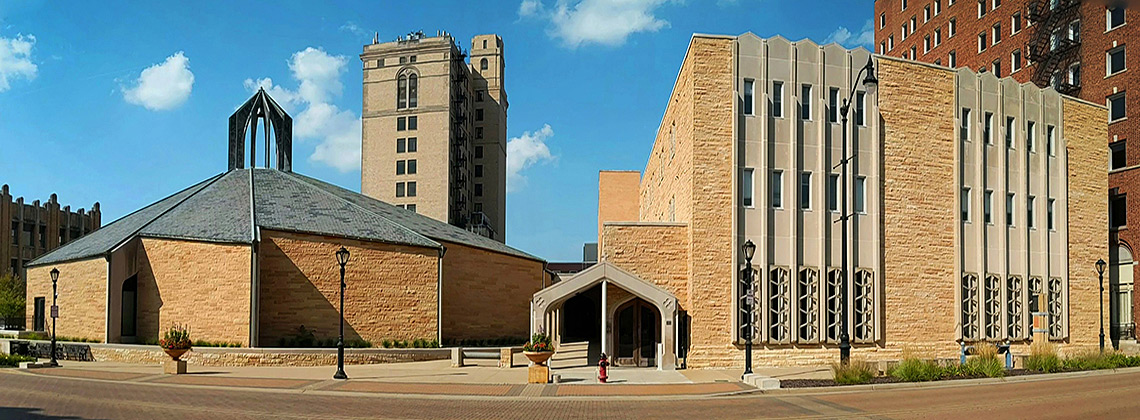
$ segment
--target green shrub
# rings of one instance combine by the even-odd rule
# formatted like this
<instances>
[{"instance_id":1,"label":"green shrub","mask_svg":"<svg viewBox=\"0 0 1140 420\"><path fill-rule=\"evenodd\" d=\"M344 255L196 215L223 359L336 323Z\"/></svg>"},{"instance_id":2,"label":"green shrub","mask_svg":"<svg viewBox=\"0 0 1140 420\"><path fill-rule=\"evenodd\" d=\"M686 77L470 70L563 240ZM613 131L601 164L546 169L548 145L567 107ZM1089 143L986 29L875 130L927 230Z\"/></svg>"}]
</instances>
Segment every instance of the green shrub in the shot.
<instances>
[{"instance_id":1,"label":"green shrub","mask_svg":"<svg viewBox=\"0 0 1140 420\"><path fill-rule=\"evenodd\" d=\"M962 368L964 376L1005 377L1005 372L1004 362L999 356L997 347L993 344L989 343L979 343L974 346L974 356L968 359Z\"/></svg>"},{"instance_id":2,"label":"green shrub","mask_svg":"<svg viewBox=\"0 0 1140 420\"><path fill-rule=\"evenodd\" d=\"M908 382L915 382L932 381L942 379L945 371L944 367L932 360L925 360L914 358L905 358L894 368L890 370L889 375L901 381Z\"/></svg>"},{"instance_id":3,"label":"green shrub","mask_svg":"<svg viewBox=\"0 0 1140 420\"><path fill-rule=\"evenodd\" d=\"M1057 372L1063 368L1062 361L1057 354L1054 346L1050 343L1035 343L1031 345L1031 353L1025 360L1025 367L1030 370L1048 373Z\"/></svg>"},{"instance_id":4,"label":"green shrub","mask_svg":"<svg viewBox=\"0 0 1140 420\"><path fill-rule=\"evenodd\" d=\"M874 371L869 363L855 360L851 360L846 366L838 363L833 363L832 368L835 382L841 385L848 385L865 384L870 382L874 376Z\"/></svg>"},{"instance_id":5,"label":"green shrub","mask_svg":"<svg viewBox=\"0 0 1140 420\"><path fill-rule=\"evenodd\" d=\"M32 362L37 361L35 357L19 355L14 355L0 354L0 367L16 367L22 362Z\"/></svg>"},{"instance_id":6,"label":"green shrub","mask_svg":"<svg viewBox=\"0 0 1140 420\"><path fill-rule=\"evenodd\" d=\"M211 347L234 348L241 347L241 343L231 342L215 342L203 340L197 340L193 342L193 347Z\"/></svg>"}]
</instances>

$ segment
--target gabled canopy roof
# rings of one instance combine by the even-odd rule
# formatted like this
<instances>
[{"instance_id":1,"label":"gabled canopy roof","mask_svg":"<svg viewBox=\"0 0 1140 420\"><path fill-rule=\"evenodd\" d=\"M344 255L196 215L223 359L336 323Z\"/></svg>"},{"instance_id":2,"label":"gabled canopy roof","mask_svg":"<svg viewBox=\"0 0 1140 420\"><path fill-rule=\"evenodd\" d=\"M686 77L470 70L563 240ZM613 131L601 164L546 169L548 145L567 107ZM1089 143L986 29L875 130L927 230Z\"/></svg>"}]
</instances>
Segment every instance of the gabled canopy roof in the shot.
<instances>
[{"instance_id":1,"label":"gabled canopy roof","mask_svg":"<svg viewBox=\"0 0 1140 420\"><path fill-rule=\"evenodd\" d=\"M351 191L295 173L263 168L233 170L210 178L130 214L38 258L27 265L34 266L91 258L106 255L118 246L135 237L169 238L214 242L252 244L256 228L306 233L406 245L439 248L446 241L539 261L537 257L468 231Z\"/></svg>"}]
</instances>

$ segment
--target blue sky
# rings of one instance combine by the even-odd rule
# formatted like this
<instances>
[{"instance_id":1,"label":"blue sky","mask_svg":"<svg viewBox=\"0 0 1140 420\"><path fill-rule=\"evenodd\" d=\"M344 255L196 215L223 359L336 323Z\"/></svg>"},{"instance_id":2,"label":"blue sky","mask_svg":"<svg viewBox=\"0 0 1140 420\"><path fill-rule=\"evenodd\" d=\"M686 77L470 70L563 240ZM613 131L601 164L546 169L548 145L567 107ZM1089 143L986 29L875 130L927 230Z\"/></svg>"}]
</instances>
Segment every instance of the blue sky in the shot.
<instances>
[{"instance_id":1,"label":"blue sky","mask_svg":"<svg viewBox=\"0 0 1140 420\"><path fill-rule=\"evenodd\" d=\"M275 6L243 1L118 3L5 0L0 5L0 183L9 184L13 195L43 201L53 192L76 209L100 201L105 223L226 169L227 118L259 85L268 87L296 119L295 171L359 191L360 52L376 31L383 42L414 30L446 30L465 43L475 34L496 33L504 38L506 53L506 87L510 100L508 135L513 143L507 230L507 243L555 262L580 260L582 243L596 240L597 172L605 169L642 170L691 33L782 35L790 39L837 40L847 46L870 45L873 1L809 0L527 0L481 1L478 9L465 8L466 1L281 2Z\"/></svg>"}]
</instances>

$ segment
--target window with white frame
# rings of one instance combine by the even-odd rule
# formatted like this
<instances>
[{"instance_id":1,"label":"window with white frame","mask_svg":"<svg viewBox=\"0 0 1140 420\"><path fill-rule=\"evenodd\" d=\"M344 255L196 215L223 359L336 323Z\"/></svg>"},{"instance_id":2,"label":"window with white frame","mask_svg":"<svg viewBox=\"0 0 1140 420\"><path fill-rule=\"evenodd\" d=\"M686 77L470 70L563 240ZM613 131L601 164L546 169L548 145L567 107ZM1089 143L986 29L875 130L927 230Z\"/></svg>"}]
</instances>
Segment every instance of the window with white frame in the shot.
<instances>
[{"instance_id":1,"label":"window with white frame","mask_svg":"<svg viewBox=\"0 0 1140 420\"><path fill-rule=\"evenodd\" d=\"M884 54L887 52L886 43L885 41L881 42L880 41L879 50L879 54Z\"/></svg>"},{"instance_id":2,"label":"window with white frame","mask_svg":"<svg viewBox=\"0 0 1140 420\"><path fill-rule=\"evenodd\" d=\"M1055 127L1052 125L1047 125L1046 133L1047 141L1047 149L1050 156L1056 156L1056 150Z\"/></svg>"},{"instance_id":3,"label":"window with white frame","mask_svg":"<svg viewBox=\"0 0 1140 420\"><path fill-rule=\"evenodd\" d=\"M984 17L988 9L986 4L986 0L978 0L978 5L977 3L978 11L978 18Z\"/></svg>"},{"instance_id":4,"label":"window with white frame","mask_svg":"<svg viewBox=\"0 0 1140 420\"><path fill-rule=\"evenodd\" d=\"M784 114L783 111L783 89L784 85L782 81L772 81L772 91L771 95L772 101L772 106L771 113L773 117L782 118Z\"/></svg>"},{"instance_id":5,"label":"window with white frame","mask_svg":"<svg viewBox=\"0 0 1140 420\"><path fill-rule=\"evenodd\" d=\"M941 28L936 28L934 32L934 46L936 47L940 45L942 41L942 35Z\"/></svg>"},{"instance_id":6,"label":"window with white frame","mask_svg":"<svg viewBox=\"0 0 1140 420\"><path fill-rule=\"evenodd\" d=\"M1125 23L1125 11L1126 7L1121 5L1106 8L1106 31L1111 30L1124 25Z\"/></svg>"},{"instance_id":7,"label":"window with white frame","mask_svg":"<svg viewBox=\"0 0 1140 420\"><path fill-rule=\"evenodd\" d=\"M744 87L743 110L744 115L754 115L754 86L755 84L753 79L744 79Z\"/></svg>"},{"instance_id":8,"label":"window with white frame","mask_svg":"<svg viewBox=\"0 0 1140 420\"><path fill-rule=\"evenodd\" d=\"M993 117L994 117L992 112L984 112L983 129L983 136L987 145L994 145L993 132Z\"/></svg>"},{"instance_id":9,"label":"window with white frame","mask_svg":"<svg viewBox=\"0 0 1140 420\"><path fill-rule=\"evenodd\" d=\"M1119 94L1113 95L1108 97L1109 117L1109 121L1112 122L1123 120L1126 116L1125 92L1120 92Z\"/></svg>"},{"instance_id":10,"label":"window with white frame","mask_svg":"<svg viewBox=\"0 0 1140 420\"><path fill-rule=\"evenodd\" d=\"M968 108L962 108L961 112L959 132L960 136L960 141L967 142L971 140L970 131L970 116L971 110Z\"/></svg>"},{"instance_id":11,"label":"window with white frame","mask_svg":"<svg viewBox=\"0 0 1140 420\"><path fill-rule=\"evenodd\" d=\"M1055 199L1051 198L1048 199L1047 212L1047 228L1052 231L1056 229L1055 218Z\"/></svg>"},{"instance_id":12,"label":"window with white frame","mask_svg":"<svg viewBox=\"0 0 1140 420\"><path fill-rule=\"evenodd\" d=\"M978 52L983 52L988 47L987 40L987 36L985 32L978 34Z\"/></svg>"},{"instance_id":13,"label":"window with white frame","mask_svg":"<svg viewBox=\"0 0 1140 420\"><path fill-rule=\"evenodd\" d=\"M1021 50L1014 50L1011 54L1011 72L1016 72L1022 70L1022 63Z\"/></svg>"},{"instance_id":14,"label":"window with white frame","mask_svg":"<svg viewBox=\"0 0 1140 420\"><path fill-rule=\"evenodd\" d=\"M1080 20L1075 20L1070 22L1068 26L1068 39L1075 42L1080 42Z\"/></svg>"},{"instance_id":15,"label":"window with white frame","mask_svg":"<svg viewBox=\"0 0 1140 420\"><path fill-rule=\"evenodd\" d=\"M931 48L931 39L930 35L928 35L924 37L924 54L929 53L929 52Z\"/></svg>"},{"instance_id":16,"label":"window with white frame","mask_svg":"<svg viewBox=\"0 0 1140 420\"><path fill-rule=\"evenodd\" d=\"M971 191L970 187L963 187L961 193L961 218L963 222L969 223L971 220L971 213L970 209L971 205Z\"/></svg>"},{"instance_id":17,"label":"window with white frame","mask_svg":"<svg viewBox=\"0 0 1140 420\"><path fill-rule=\"evenodd\" d=\"M829 90L828 122L833 123L838 122L839 100L839 89L832 86Z\"/></svg>"},{"instance_id":18,"label":"window with white frame","mask_svg":"<svg viewBox=\"0 0 1140 420\"><path fill-rule=\"evenodd\" d=\"M803 210L811 210L811 196L812 190L811 186L812 182L812 174L809 170L801 173L800 180L800 208Z\"/></svg>"},{"instance_id":19,"label":"window with white frame","mask_svg":"<svg viewBox=\"0 0 1140 420\"><path fill-rule=\"evenodd\" d=\"M857 176L855 180L853 202L854 200L854 211L863 214L867 213L865 204L866 184L866 176Z\"/></svg>"},{"instance_id":20,"label":"window with white frame","mask_svg":"<svg viewBox=\"0 0 1140 420\"><path fill-rule=\"evenodd\" d=\"M1022 27L1022 17L1021 12L1015 12L1011 17L1011 35L1020 32Z\"/></svg>"},{"instance_id":21,"label":"window with white frame","mask_svg":"<svg viewBox=\"0 0 1140 420\"><path fill-rule=\"evenodd\" d=\"M828 207L829 211L836 212L838 211L838 194L839 174L829 174L828 181Z\"/></svg>"},{"instance_id":22,"label":"window with white frame","mask_svg":"<svg viewBox=\"0 0 1140 420\"><path fill-rule=\"evenodd\" d=\"M992 44L994 45L998 44L1001 40L1002 33L1001 28L1000 22L992 26Z\"/></svg>"},{"instance_id":23,"label":"window with white frame","mask_svg":"<svg viewBox=\"0 0 1140 420\"><path fill-rule=\"evenodd\" d=\"M994 74L995 76L1000 78L1003 74L1002 72L1002 68L1000 59L997 59L992 62L991 66L991 70Z\"/></svg>"},{"instance_id":24,"label":"window with white frame","mask_svg":"<svg viewBox=\"0 0 1140 420\"><path fill-rule=\"evenodd\" d=\"M916 16L911 16L910 21L909 31L912 35L916 30L917 22L917 20Z\"/></svg>"},{"instance_id":25,"label":"window with white frame","mask_svg":"<svg viewBox=\"0 0 1140 420\"><path fill-rule=\"evenodd\" d=\"M801 119L810 121L812 118L812 86L808 84L801 85L800 106L800 115Z\"/></svg>"},{"instance_id":26,"label":"window with white frame","mask_svg":"<svg viewBox=\"0 0 1140 420\"><path fill-rule=\"evenodd\" d=\"M885 27L886 19L885 13L881 13L883 14L880 14L879 24L879 28L881 29Z\"/></svg>"},{"instance_id":27,"label":"window with white frame","mask_svg":"<svg viewBox=\"0 0 1140 420\"><path fill-rule=\"evenodd\" d=\"M1016 125L1015 124L1015 117L1007 117L1006 120L1005 131L1005 135L1006 147L1009 149L1015 149L1015 139L1014 134Z\"/></svg>"},{"instance_id":28,"label":"window with white frame","mask_svg":"<svg viewBox=\"0 0 1140 420\"><path fill-rule=\"evenodd\" d=\"M1119 169L1127 166L1126 153L1126 140L1118 140L1110 144L1110 170Z\"/></svg>"},{"instance_id":29,"label":"window with white frame","mask_svg":"<svg viewBox=\"0 0 1140 420\"><path fill-rule=\"evenodd\" d=\"M1007 193L1006 206L1006 226L1015 226L1015 218L1016 198L1016 194L1011 192L1012 193Z\"/></svg>"},{"instance_id":30,"label":"window with white frame","mask_svg":"<svg viewBox=\"0 0 1140 420\"><path fill-rule=\"evenodd\" d=\"M894 47L894 38L893 34L888 37L887 44L888 42L887 47L888 51L893 51Z\"/></svg>"},{"instance_id":31,"label":"window with white frame","mask_svg":"<svg viewBox=\"0 0 1140 420\"><path fill-rule=\"evenodd\" d=\"M744 207L754 207L754 202L753 198L754 192L754 168L743 168L741 178L741 202Z\"/></svg>"},{"instance_id":32,"label":"window with white frame","mask_svg":"<svg viewBox=\"0 0 1140 420\"><path fill-rule=\"evenodd\" d=\"M1125 55L1125 46L1121 46L1110 50L1106 53L1107 71L1108 76L1114 75L1122 72L1126 70Z\"/></svg>"},{"instance_id":33,"label":"window with white frame","mask_svg":"<svg viewBox=\"0 0 1140 420\"><path fill-rule=\"evenodd\" d=\"M1068 73L1068 83L1073 86L1080 86L1081 82L1080 78L1081 74L1080 70L1081 68L1080 63L1074 63L1069 66Z\"/></svg>"},{"instance_id":34,"label":"window with white frame","mask_svg":"<svg viewBox=\"0 0 1140 420\"><path fill-rule=\"evenodd\" d=\"M932 6L928 5L924 7L924 18L923 22L925 23L930 21L931 15L931 7Z\"/></svg>"},{"instance_id":35,"label":"window with white frame","mask_svg":"<svg viewBox=\"0 0 1140 420\"><path fill-rule=\"evenodd\" d=\"M940 14L942 9L942 7L941 0L935 0L934 3L934 15L936 16Z\"/></svg>"},{"instance_id":36,"label":"window with white frame","mask_svg":"<svg viewBox=\"0 0 1140 420\"><path fill-rule=\"evenodd\" d=\"M773 170L771 173L770 185L771 197L771 204L773 208L779 209L783 209L782 192L783 183L782 178L783 172L780 170Z\"/></svg>"},{"instance_id":37,"label":"window with white frame","mask_svg":"<svg viewBox=\"0 0 1140 420\"><path fill-rule=\"evenodd\" d=\"M900 31L901 35L901 39L905 41L907 38L909 34L907 29L907 25L905 23L901 25Z\"/></svg>"},{"instance_id":38,"label":"window with white frame","mask_svg":"<svg viewBox=\"0 0 1140 420\"><path fill-rule=\"evenodd\" d=\"M908 0L902 0L901 2L902 10L906 10L906 9L908 6Z\"/></svg>"},{"instance_id":39,"label":"window with white frame","mask_svg":"<svg viewBox=\"0 0 1140 420\"><path fill-rule=\"evenodd\" d=\"M951 18L948 22L948 38L955 36L957 27L956 22L956 18Z\"/></svg>"},{"instance_id":40,"label":"window with white frame","mask_svg":"<svg viewBox=\"0 0 1140 420\"><path fill-rule=\"evenodd\" d=\"M1026 212L1027 216L1027 227L1031 229L1036 229L1035 212L1035 196L1029 196L1027 200Z\"/></svg>"},{"instance_id":41,"label":"window with white frame","mask_svg":"<svg viewBox=\"0 0 1140 420\"><path fill-rule=\"evenodd\" d=\"M912 61L917 59L917 50L916 46L912 46L910 49L910 53L909 57Z\"/></svg>"},{"instance_id":42,"label":"window with white frame","mask_svg":"<svg viewBox=\"0 0 1140 420\"><path fill-rule=\"evenodd\" d=\"M995 9L1001 5L1001 0L992 0L992 9Z\"/></svg>"},{"instance_id":43,"label":"window with white frame","mask_svg":"<svg viewBox=\"0 0 1140 420\"><path fill-rule=\"evenodd\" d=\"M948 55L948 62L947 62L949 67L953 68L957 67L956 64L956 51L950 51Z\"/></svg>"},{"instance_id":44,"label":"window with white frame","mask_svg":"<svg viewBox=\"0 0 1140 420\"><path fill-rule=\"evenodd\" d=\"M984 193L983 207L984 211L984 223L992 225L993 223L993 191L987 189Z\"/></svg>"},{"instance_id":45,"label":"window with white frame","mask_svg":"<svg viewBox=\"0 0 1140 420\"><path fill-rule=\"evenodd\" d=\"M1035 153L1037 151L1036 146L1036 140L1035 121L1028 121L1026 128L1026 135L1027 147L1031 153Z\"/></svg>"}]
</instances>

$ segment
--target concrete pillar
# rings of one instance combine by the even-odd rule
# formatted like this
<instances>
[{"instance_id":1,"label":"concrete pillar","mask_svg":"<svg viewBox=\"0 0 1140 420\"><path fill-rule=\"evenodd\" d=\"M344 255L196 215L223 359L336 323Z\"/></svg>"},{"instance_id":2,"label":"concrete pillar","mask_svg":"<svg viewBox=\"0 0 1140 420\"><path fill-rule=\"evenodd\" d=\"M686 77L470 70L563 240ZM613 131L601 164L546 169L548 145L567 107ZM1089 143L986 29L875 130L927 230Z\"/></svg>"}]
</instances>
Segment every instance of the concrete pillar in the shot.
<instances>
[{"instance_id":1,"label":"concrete pillar","mask_svg":"<svg viewBox=\"0 0 1140 420\"><path fill-rule=\"evenodd\" d=\"M608 351L608 335L607 302L607 298L608 280L603 280L601 284L602 285L601 294L601 304L599 305L601 308L601 352L607 354L612 361L613 357L613 353Z\"/></svg>"}]
</instances>

